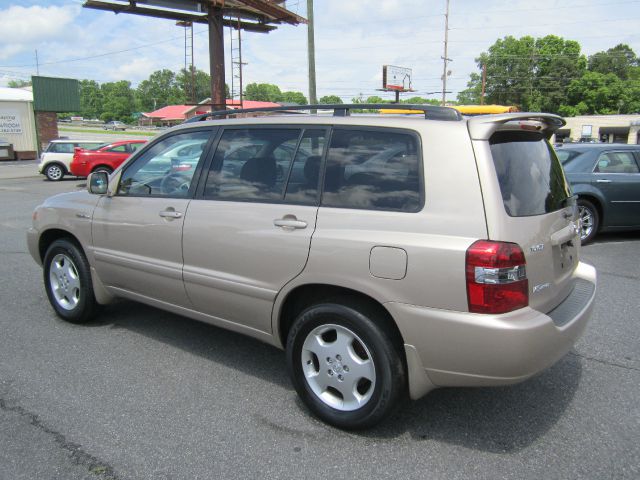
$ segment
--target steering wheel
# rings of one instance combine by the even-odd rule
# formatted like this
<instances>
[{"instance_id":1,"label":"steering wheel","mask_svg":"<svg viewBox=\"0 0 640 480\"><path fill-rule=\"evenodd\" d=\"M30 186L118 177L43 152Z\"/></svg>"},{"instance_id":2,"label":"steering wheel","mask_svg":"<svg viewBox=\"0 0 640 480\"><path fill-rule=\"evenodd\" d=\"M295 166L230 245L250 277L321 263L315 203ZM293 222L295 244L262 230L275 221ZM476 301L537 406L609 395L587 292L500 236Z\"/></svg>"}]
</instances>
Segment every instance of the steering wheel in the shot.
<instances>
[{"instance_id":1,"label":"steering wheel","mask_svg":"<svg viewBox=\"0 0 640 480\"><path fill-rule=\"evenodd\" d=\"M190 179L178 173L171 173L163 178L160 184L160 187L163 194L178 194L182 196L186 195L190 187Z\"/></svg>"}]
</instances>

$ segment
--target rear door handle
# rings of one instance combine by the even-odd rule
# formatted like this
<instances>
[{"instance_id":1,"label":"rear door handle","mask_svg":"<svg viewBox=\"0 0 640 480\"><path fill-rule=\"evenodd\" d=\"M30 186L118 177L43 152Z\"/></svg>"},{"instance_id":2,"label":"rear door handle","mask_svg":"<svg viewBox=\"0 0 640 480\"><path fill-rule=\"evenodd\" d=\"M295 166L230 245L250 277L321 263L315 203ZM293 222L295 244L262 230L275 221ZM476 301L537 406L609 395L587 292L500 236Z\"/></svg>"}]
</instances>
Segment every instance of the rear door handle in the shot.
<instances>
[{"instance_id":1,"label":"rear door handle","mask_svg":"<svg viewBox=\"0 0 640 480\"><path fill-rule=\"evenodd\" d=\"M596 183L611 183L611 180L605 179L598 179L597 178Z\"/></svg>"},{"instance_id":2,"label":"rear door handle","mask_svg":"<svg viewBox=\"0 0 640 480\"><path fill-rule=\"evenodd\" d=\"M159 216L165 218L178 218L182 217L183 213L182 212L178 212L174 210L167 210L159 212Z\"/></svg>"},{"instance_id":3,"label":"rear door handle","mask_svg":"<svg viewBox=\"0 0 640 480\"><path fill-rule=\"evenodd\" d=\"M298 220L295 216L291 215L287 215L281 219L274 219L274 225L281 228L290 230L297 229L303 229L307 227L307 222L302 220Z\"/></svg>"}]
</instances>

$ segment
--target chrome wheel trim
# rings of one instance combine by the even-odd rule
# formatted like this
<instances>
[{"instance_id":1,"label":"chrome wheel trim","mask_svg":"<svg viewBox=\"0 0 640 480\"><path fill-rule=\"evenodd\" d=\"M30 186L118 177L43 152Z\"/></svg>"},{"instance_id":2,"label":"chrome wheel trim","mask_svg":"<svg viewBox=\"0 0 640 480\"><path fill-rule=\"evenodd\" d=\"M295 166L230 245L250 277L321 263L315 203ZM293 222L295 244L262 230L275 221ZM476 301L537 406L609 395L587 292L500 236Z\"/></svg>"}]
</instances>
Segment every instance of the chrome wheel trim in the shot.
<instances>
[{"instance_id":1,"label":"chrome wheel trim","mask_svg":"<svg viewBox=\"0 0 640 480\"><path fill-rule=\"evenodd\" d=\"M315 395L325 404L339 411L354 411L364 406L372 397L376 384L376 373L373 359L367 346L354 332L343 326L332 324L326 324L317 327L308 334L303 344L301 354L302 369L306 382Z\"/></svg>"},{"instance_id":2,"label":"chrome wheel trim","mask_svg":"<svg viewBox=\"0 0 640 480\"><path fill-rule=\"evenodd\" d=\"M57 254L51 262L49 274L49 279L50 287L57 304L65 310L73 310L78 304L80 300L81 291L81 284L77 269L72 260L66 254Z\"/></svg>"},{"instance_id":3,"label":"chrome wheel trim","mask_svg":"<svg viewBox=\"0 0 640 480\"><path fill-rule=\"evenodd\" d=\"M47 167L46 174L49 179L54 180L58 180L62 178L63 174L62 168L57 165L52 165Z\"/></svg>"},{"instance_id":4,"label":"chrome wheel trim","mask_svg":"<svg viewBox=\"0 0 640 480\"><path fill-rule=\"evenodd\" d=\"M578 209L579 216L580 222L580 236L581 240L585 240L592 232L594 227L594 215L590 208L580 205Z\"/></svg>"}]
</instances>

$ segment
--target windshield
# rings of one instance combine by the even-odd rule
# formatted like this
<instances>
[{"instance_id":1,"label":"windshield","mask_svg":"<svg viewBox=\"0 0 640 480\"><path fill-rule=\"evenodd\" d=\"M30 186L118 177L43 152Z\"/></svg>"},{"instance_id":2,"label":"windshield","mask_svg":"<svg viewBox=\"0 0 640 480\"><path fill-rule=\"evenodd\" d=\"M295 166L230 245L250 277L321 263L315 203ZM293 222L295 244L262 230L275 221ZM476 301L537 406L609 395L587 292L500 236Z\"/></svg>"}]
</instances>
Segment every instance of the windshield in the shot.
<instances>
[{"instance_id":1,"label":"windshield","mask_svg":"<svg viewBox=\"0 0 640 480\"><path fill-rule=\"evenodd\" d=\"M495 133L490 140L490 146L500 186L505 209L510 216L519 217L545 214L563 208L570 193L561 165L553 149L540 133L503 131Z\"/></svg>"}]
</instances>

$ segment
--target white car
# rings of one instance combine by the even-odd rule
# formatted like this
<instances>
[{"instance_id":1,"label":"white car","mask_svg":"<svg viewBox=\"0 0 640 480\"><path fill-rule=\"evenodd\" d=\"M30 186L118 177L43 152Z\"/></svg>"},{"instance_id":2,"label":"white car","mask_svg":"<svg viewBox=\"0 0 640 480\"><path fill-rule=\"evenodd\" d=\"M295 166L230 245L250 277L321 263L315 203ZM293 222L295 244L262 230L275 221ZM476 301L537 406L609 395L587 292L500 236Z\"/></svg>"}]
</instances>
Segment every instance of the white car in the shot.
<instances>
[{"instance_id":1,"label":"white car","mask_svg":"<svg viewBox=\"0 0 640 480\"><path fill-rule=\"evenodd\" d=\"M64 139L60 140L54 140L50 142L44 152L42 153L38 167L38 172L46 176L49 181L59 181L66 175L70 174L70 164L73 158L75 148L92 149L96 149L106 143L100 140L75 140Z\"/></svg>"},{"instance_id":2,"label":"white car","mask_svg":"<svg viewBox=\"0 0 640 480\"><path fill-rule=\"evenodd\" d=\"M122 122L118 121L111 121L106 123L105 123L103 127L104 130L111 130L115 131L119 130L123 131L127 129L127 125Z\"/></svg>"}]
</instances>

